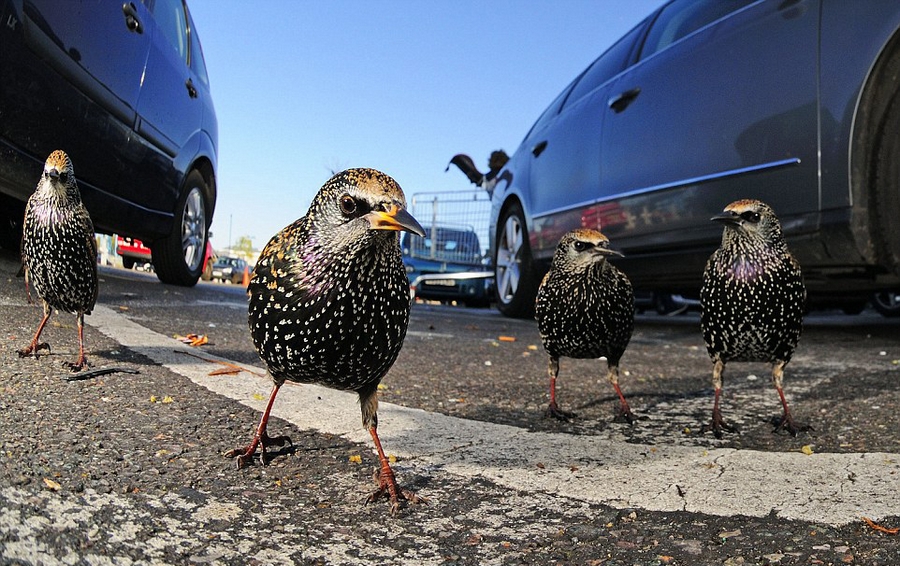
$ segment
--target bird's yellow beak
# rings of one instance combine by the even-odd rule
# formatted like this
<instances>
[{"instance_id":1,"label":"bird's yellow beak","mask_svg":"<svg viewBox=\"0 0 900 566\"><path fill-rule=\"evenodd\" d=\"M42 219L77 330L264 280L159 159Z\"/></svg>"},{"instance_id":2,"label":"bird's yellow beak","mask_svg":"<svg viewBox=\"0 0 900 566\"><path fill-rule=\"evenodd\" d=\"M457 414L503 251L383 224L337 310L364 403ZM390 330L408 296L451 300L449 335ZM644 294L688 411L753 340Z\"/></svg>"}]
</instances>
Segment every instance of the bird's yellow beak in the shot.
<instances>
[{"instance_id":1,"label":"bird's yellow beak","mask_svg":"<svg viewBox=\"0 0 900 566\"><path fill-rule=\"evenodd\" d=\"M382 211L374 210L366 215L371 225L372 229L381 230L406 231L425 237L425 231L412 215L407 212L405 208L395 203L393 203L387 211Z\"/></svg>"}]
</instances>

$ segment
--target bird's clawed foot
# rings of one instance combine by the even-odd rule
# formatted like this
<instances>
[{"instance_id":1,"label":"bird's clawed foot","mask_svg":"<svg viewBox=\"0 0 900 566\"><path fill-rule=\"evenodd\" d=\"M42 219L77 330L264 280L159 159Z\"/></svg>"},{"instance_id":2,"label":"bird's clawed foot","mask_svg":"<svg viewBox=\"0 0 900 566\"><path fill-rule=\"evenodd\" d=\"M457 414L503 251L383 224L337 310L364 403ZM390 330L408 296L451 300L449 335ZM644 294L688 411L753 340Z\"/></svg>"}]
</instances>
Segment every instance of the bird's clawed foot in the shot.
<instances>
[{"instance_id":1,"label":"bird's clawed foot","mask_svg":"<svg viewBox=\"0 0 900 566\"><path fill-rule=\"evenodd\" d=\"M48 353L52 352L49 344L45 342L38 343L34 342L28 346L24 348L17 350L19 357L26 357L33 354L36 359L39 357L39 352L42 350L47 350Z\"/></svg>"},{"instance_id":2,"label":"bird's clawed foot","mask_svg":"<svg viewBox=\"0 0 900 566\"><path fill-rule=\"evenodd\" d=\"M397 485L396 480L392 471L389 468L386 474L384 470L376 470L373 475L374 480L378 485L377 489L367 496L365 503L368 504L376 501L382 497L386 497L390 499L391 505L391 514L395 515L399 512L400 502L400 497L412 504L427 504L428 500L426 498L419 496L414 492L410 490L402 489Z\"/></svg>"},{"instance_id":3,"label":"bird's clawed foot","mask_svg":"<svg viewBox=\"0 0 900 566\"><path fill-rule=\"evenodd\" d=\"M566 422L573 418L574 418L578 415L575 413L561 410L556 403L550 403L547 409L545 410L544 415L545 418L553 418L560 421Z\"/></svg>"},{"instance_id":4,"label":"bird's clawed foot","mask_svg":"<svg viewBox=\"0 0 900 566\"><path fill-rule=\"evenodd\" d=\"M67 367L73 372L78 372L91 367L91 365L87 360L86 356L82 355L76 362L72 363L66 363Z\"/></svg>"},{"instance_id":5,"label":"bird's clawed foot","mask_svg":"<svg viewBox=\"0 0 900 566\"><path fill-rule=\"evenodd\" d=\"M234 449L225 453L225 457L231 458L235 458L237 468L240 469L252 463L256 450L258 445L260 448L260 463L264 466L268 464L266 458L267 448L271 446L276 446L280 447L286 444L292 445L291 439L287 436L270 437L264 432L246 447Z\"/></svg>"},{"instance_id":6,"label":"bird's clawed foot","mask_svg":"<svg viewBox=\"0 0 900 566\"><path fill-rule=\"evenodd\" d=\"M737 428L725 422L719 411L715 410L714 409L712 418L709 424L703 426L700 433L704 433L711 430L717 439L721 439L723 435L722 430L731 433L735 433L739 432Z\"/></svg>"},{"instance_id":7,"label":"bird's clawed foot","mask_svg":"<svg viewBox=\"0 0 900 566\"><path fill-rule=\"evenodd\" d=\"M621 408L613 420L613 422L620 423L626 423L632 426L638 420L636 416L631 412L630 408L626 406Z\"/></svg>"},{"instance_id":8,"label":"bird's clawed foot","mask_svg":"<svg viewBox=\"0 0 900 566\"><path fill-rule=\"evenodd\" d=\"M775 427L772 433L777 433L783 430L787 431L792 437L796 437L798 432L806 432L814 429L808 425L796 425L791 417L790 413L786 413L780 417L772 417L771 422Z\"/></svg>"}]
</instances>

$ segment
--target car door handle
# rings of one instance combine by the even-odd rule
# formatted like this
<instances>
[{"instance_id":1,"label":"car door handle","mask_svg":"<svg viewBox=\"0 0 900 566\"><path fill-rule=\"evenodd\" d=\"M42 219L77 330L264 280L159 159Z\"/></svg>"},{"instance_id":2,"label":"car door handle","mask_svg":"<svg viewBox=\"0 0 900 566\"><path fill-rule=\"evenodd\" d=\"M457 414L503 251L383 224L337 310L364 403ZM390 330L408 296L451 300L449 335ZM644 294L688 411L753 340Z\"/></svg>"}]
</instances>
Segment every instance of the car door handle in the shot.
<instances>
[{"instance_id":1,"label":"car door handle","mask_svg":"<svg viewBox=\"0 0 900 566\"><path fill-rule=\"evenodd\" d=\"M640 87L636 87L609 98L608 105L615 113L620 113L623 111L637 98L641 91Z\"/></svg>"},{"instance_id":2,"label":"car door handle","mask_svg":"<svg viewBox=\"0 0 900 566\"><path fill-rule=\"evenodd\" d=\"M548 142L545 140L538 143L532 148L533 157L537 157L546 149Z\"/></svg>"},{"instance_id":3,"label":"car door handle","mask_svg":"<svg viewBox=\"0 0 900 566\"><path fill-rule=\"evenodd\" d=\"M143 27L137 16L137 10L135 4L132 2L127 2L122 5L122 9L125 17L126 27L131 31L139 34L143 34Z\"/></svg>"},{"instance_id":4,"label":"car door handle","mask_svg":"<svg viewBox=\"0 0 900 566\"><path fill-rule=\"evenodd\" d=\"M197 90L193 83L191 78L188 78L185 83L188 93L191 98L197 98L198 94Z\"/></svg>"}]
</instances>

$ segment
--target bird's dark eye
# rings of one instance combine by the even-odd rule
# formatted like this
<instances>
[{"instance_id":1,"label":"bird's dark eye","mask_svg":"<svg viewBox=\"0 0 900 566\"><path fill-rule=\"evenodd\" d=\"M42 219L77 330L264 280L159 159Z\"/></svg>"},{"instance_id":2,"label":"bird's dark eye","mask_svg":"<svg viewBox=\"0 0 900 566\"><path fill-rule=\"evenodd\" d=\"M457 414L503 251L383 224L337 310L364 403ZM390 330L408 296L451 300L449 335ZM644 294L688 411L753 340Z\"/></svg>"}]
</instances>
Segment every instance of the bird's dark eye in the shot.
<instances>
[{"instance_id":1,"label":"bird's dark eye","mask_svg":"<svg viewBox=\"0 0 900 566\"><path fill-rule=\"evenodd\" d=\"M339 204L341 211L344 215L349 216L355 213L357 209L357 204L354 198L349 195L344 195L339 199Z\"/></svg>"},{"instance_id":2,"label":"bird's dark eye","mask_svg":"<svg viewBox=\"0 0 900 566\"><path fill-rule=\"evenodd\" d=\"M758 223L761 217L760 214L754 211L746 211L740 215L743 220L753 223Z\"/></svg>"},{"instance_id":3,"label":"bird's dark eye","mask_svg":"<svg viewBox=\"0 0 900 566\"><path fill-rule=\"evenodd\" d=\"M592 244L582 241L576 241L574 244L574 249L579 252L584 251L592 247L593 247Z\"/></svg>"},{"instance_id":4,"label":"bird's dark eye","mask_svg":"<svg viewBox=\"0 0 900 566\"><path fill-rule=\"evenodd\" d=\"M59 176L60 182L61 180L64 184L68 179L68 173L64 171L62 172L60 172Z\"/></svg>"}]
</instances>

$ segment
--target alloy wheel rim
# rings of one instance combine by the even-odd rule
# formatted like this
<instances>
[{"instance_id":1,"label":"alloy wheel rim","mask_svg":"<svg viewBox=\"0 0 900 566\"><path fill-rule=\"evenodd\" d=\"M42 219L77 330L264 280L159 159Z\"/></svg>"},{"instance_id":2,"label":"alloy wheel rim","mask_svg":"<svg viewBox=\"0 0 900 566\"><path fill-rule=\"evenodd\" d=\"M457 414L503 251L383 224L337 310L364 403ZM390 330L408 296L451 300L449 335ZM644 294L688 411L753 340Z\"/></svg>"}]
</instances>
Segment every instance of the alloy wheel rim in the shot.
<instances>
[{"instance_id":1,"label":"alloy wheel rim","mask_svg":"<svg viewBox=\"0 0 900 566\"><path fill-rule=\"evenodd\" d=\"M206 227L206 220L203 199L199 188L195 187L191 189L186 200L182 223L182 246L185 262L191 272L199 269L204 253L203 244Z\"/></svg>"},{"instance_id":2,"label":"alloy wheel rim","mask_svg":"<svg viewBox=\"0 0 900 566\"><path fill-rule=\"evenodd\" d=\"M511 216L506 219L498 247L496 263L497 268L496 279L499 300L505 304L511 302L518 288L520 276L521 256L524 241L522 227L517 217Z\"/></svg>"}]
</instances>

